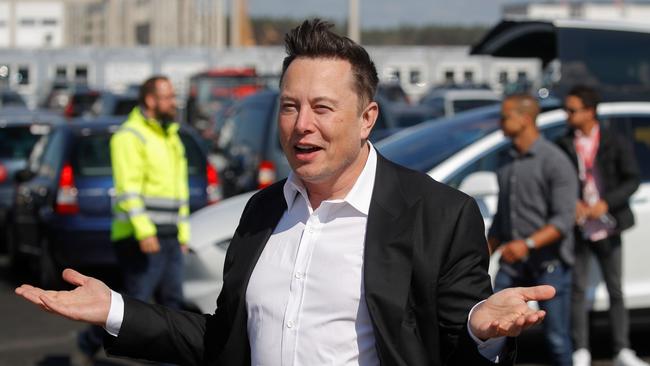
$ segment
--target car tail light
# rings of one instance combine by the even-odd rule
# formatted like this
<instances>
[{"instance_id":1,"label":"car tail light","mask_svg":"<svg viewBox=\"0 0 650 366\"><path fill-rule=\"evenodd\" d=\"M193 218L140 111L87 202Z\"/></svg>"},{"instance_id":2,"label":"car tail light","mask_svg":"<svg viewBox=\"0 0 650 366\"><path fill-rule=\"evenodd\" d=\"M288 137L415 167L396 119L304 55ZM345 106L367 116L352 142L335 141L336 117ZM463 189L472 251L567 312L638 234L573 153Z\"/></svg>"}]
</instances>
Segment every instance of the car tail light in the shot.
<instances>
[{"instance_id":1,"label":"car tail light","mask_svg":"<svg viewBox=\"0 0 650 366\"><path fill-rule=\"evenodd\" d=\"M64 109L64 111L63 113L65 118L73 118L75 113L74 108L74 97L70 97L70 98Z\"/></svg>"},{"instance_id":2,"label":"car tail light","mask_svg":"<svg viewBox=\"0 0 650 366\"><path fill-rule=\"evenodd\" d=\"M74 182L74 173L72 167L69 163L66 163L63 168L59 180L59 184L55 206L55 211L59 214L75 214L79 212L79 208L77 196L78 192Z\"/></svg>"},{"instance_id":3,"label":"car tail light","mask_svg":"<svg viewBox=\"0 0 650 366\"><path fill-rule=\"evenodd\" d=\"M222 197L222 193L217 170L209 163L206 166L206 172L207 184L206 191L208 198L208 203L211 204L218 202Z\"/></svg>"},{"instance_id":4,"label":"car tail light","mask_svg":"<svg viewBox=\"0 0 650 366\"><path fill-rule=\"evenodd\" d=\"M258 189L262 189L267 187L274 183L276 179L276 170L274 162L264 160L260 163L258 171Z\"/></svg>"},{"instance_id":5,"label":"car tail light","mask_svg":"<svg viewBox=\"0 0 650 366\"><path fill-rule=\"evenodd\" d=\"M0 162L0 183L4 183L7 179L8 172L7 171L6 167L2 164Z\"/></svg>"}]
</instances>

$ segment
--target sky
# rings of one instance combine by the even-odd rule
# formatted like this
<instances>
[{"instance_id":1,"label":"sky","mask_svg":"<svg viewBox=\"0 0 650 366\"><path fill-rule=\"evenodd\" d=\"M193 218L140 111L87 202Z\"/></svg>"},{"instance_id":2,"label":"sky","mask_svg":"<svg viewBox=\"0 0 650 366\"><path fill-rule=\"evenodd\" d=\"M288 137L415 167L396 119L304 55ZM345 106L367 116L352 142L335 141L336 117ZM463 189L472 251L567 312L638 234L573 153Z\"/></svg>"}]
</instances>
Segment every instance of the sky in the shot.
<instances>
[{"instance_id":1,"label":"sky","mask_svg":"<svg viewBox=\"0 0 650 366\"><path fill-rule=\"evenodd\" d=\"M521 3L525 0L359 0L360 4L361 24L362 29L392 27L402 24L412 24L417 25L428 24L492 25L500 19L501 9L504 4ZM348 8L348 0L248 0L249 14L254 17L261 16L301 18L316 16L342 22L347 18Z\"/></svg>"}]
</instances>

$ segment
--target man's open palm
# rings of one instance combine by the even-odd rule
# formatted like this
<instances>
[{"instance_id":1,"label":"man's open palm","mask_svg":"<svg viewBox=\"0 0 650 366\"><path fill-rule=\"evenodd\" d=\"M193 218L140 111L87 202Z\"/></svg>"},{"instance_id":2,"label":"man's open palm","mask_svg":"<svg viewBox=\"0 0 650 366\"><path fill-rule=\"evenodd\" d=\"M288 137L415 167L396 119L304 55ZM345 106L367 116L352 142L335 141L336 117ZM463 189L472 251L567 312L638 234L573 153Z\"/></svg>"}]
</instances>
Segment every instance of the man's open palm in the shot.
<instances>
[{"instance_id":1,"label":"man's open palm","mask_svg":"<svg viewBox=\"0 0 650 366\"><path fill-rule=\"evenodd\" d=\"M73 290L69 291L48 291L29 285L23 284L14 291L21 296L35 304L41 306L44 310L61 315L69 319L81 321L101 326L105 326L109 311L111 302L111 293L110 288L100 281L94 278L86 276L78 272L71 269L67 269L63 271L63 279L77 287Z\"/></svg>"},{"instance_id":2,"label":"man's open palm","mask_svg":"<svg viewBox=\"0 0 650 366\"><path fill-rule=\"evenodd\" d=\"M470 321L470 326L473 334L479 338L484 340L500 336L508 336L513 337L517 336L524 330L532 326L542 322L545 316L545 312L541 310L534 310L528 307L527 301L541 301L551 299L555 294L555 289L551 286L542 286L509 288L498 292L489 297L486 301L477 306L472 315Z\"/></svg>"}]
</instances>

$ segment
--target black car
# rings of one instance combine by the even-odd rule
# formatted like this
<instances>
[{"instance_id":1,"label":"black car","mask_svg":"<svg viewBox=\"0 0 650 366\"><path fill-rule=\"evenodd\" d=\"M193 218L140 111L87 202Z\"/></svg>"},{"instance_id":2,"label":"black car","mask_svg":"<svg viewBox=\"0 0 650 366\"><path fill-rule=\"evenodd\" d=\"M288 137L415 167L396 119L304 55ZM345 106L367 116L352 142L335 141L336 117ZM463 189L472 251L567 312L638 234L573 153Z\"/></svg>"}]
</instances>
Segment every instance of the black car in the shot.
<instances>
[{"instance_id":1,"label":"black car","mask_svg":"<svg viewBox=\"0 0 650 366\"><path fill-rule=\"evenodd\" d=\"M62 119L55 115L45 113L31 112L21 109L12 110L3 109L0 115L0 248L5 249L8 224L8 219L11 215L13 210L13 200L15 183L14 178L15 174L26 167L28 158L38 140L50 131L53 125L63 123Z\"/></svg>"},{"instance_id":2,"label":"black car","mask_svg":"<svg viewBox=\"0 0 650 366\"><path fill-rule=\"evenodd\" d=\"M134 90L130 90L122 93L119 93L107 91L101 92L97 99L90 109L89 114L94 117L99 116L127 116L138 104L138 92Z\"/></svg>"},{"instance_id":3,"label":"black car","mask_svg":"<svg viewBox=\"0 0 650 366\"><path fill-rule=\"evenodd\" d=\"M37 270L41 284L47 287L59 285L60 269L64 267L80 267L84 268L109 267L116 264L110 237L111 218L114 196L109 140L111 136L118 128L123 118L106 118L93 121L61 124L56 126L38 141L30 157L27 168L17 173L18 184L14 200L14 208L8 238L11 265L15 268L31 267ZM213 169L207 164L206 153L202 150L193 129L181 128L180 135L185 147L188 164L190 191L190 210L194 211L208 204L217 184Z\"/></svg>"}]
</instances>

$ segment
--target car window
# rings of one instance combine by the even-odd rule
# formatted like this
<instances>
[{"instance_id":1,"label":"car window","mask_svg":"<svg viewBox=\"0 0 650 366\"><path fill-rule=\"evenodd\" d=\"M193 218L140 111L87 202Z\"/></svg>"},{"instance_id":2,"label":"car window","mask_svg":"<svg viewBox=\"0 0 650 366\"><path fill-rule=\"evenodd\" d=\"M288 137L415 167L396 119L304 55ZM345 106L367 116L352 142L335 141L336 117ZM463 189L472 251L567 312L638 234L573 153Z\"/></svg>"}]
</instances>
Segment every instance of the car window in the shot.
<instances>
[{"instance_id":1,"label":"car window","mask_svg":"<svg viewBox=\"0 0 650 366\"><path fill-rule=\"evenodd\" d=\"M467 165L455 173L451 175L451 177L446 183L454 188L458 188L464 179L469 175L475 172L482 171L487 171L496 172L507 160L507 153L511 146L510 141L506 141L487 152L473 162ZM556 123L554 124L545 126L541 128L541 132L547 140L555 142L560 137L566 133L566 123Z\"/></svg>"},{"instance_id":2,"label":"car window","mask_svg":"<svg viewBox=\"0 0 650 366\"><path fill-rule=\"evenodd\" d=\"M457 113L472 109L486 106L494 104L501 103L497 100L454 100L453 105L454 113Z\"/></svg>"},{"instance_id":3,"label":"car window","mask_svg":"<svg viewBox=\"0 0 650 366\"><path fill-rule=\"evenodd\" d=\"M72 165L76 175L85 177L102 176L111 176L112 172L110 156L110 134L105 133L84 136L80 135L76 137L75 147L72 156Z\"/></svg>"},{"instance_id":4,"label":"car window","mask_svg":"<svg viewBox=\"0 0 650 366\"><path fill-rule=\"evenodd\" d=\"M624 116L614 118L604 121L608 126L627 138L631 143L640 171L642 181L650 181L650 116Z\"/></svg>"},{"instance_id":5,"label":"car window","mask_svg":"<svg viewBox=\"0 0 650 366\"><path fill-rule=\"evenodd\" d=\"M444 160L484 136L496 131L499 127L500 110L496 107L487 110L471 111L455 117L435 122L421 124L387 138L377 144L378 150L390 160L418 171L427 172Z\"/></svg>"},{"instance_id":6,"label":"car window","mask_svg":"<svg viewBox=\"0 0 650 366\"><path fill-rule=\"evenodd\" d=\"M47 142L47 144L44 150L38 166L37 174L51 179L55 178L63 157L65 136L62 130L55 130L50 136Z\"/></svg>"},{"instance_id":7,"label":"car window","mask_svg":"<svg viewBox=\"0 0 650 366\"><path fill-rule=\"evenodd\" d=\"M125 116L129 114L137 105L138 103L137 99L119 99L116 103L114 108L112 112L112 115L121 116Z\"/></svg>"},{"instance_id":8,"label":"car window","mask_svg":"<svg viewBox=\"0 0 650 366\"><path fill-rule=\"evenodd\" d=\"M179 134L185 149L185 153L188 165L188 176L201 176L205 175L206 163L204 156L198 144L195 139L188 134L184 132L180 132Z\"/></svg>"},{"instance_id":9,"label":"car window","mask_svg":"<svg viewBox=\"0 0 650 366\"><path fill-rule=\"evenodd\" d=\"M40 137L42 135L34 133L34 128L28 125L21 126L0 127L0 159L27 159L32 149Z\"/></svg>"},{"instance_id":10,"label":"car window","mask_svg":"<svg viewBox=\"0 0 650 366\"><path fill-rule=\"evenodd\" d=\"M0 94L0 106L6 107L11 106L24 107L27 105L26 104L24 100L20 94L12 92L7 92L9 93L4 93Z\"/></svg>"},{"instance_id":11,"label":"car window","mask_svg":"<svg viewBox=\"0 0 650 366\"><path fill-rule=\"evenodd\" d=\"M257 151L261 150L268 130L268 120L273 107L275 99L269 97L268 100L252 103L245 103L236 111L232 118L232 138L229 143L233 147L245 147Z\"/></svg>"}]
</instances>

